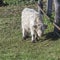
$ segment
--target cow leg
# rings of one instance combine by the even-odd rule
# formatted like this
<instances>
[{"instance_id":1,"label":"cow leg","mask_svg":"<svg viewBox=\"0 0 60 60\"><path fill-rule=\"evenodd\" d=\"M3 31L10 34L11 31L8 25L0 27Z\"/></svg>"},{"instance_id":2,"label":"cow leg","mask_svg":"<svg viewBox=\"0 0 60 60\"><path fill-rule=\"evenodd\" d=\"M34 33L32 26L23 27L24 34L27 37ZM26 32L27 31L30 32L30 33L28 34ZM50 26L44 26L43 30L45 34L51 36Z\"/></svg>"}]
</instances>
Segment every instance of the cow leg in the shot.
<instances>
[{"instance_id":1,"label":"cow leg","mask_svg":"<svg viewBox=\"0 0 60 60\"><path fill-rule=\"evenodd\" d=\"M27 34L25 29L23 29L22 32L22 36L24 40L26 40L26 36Z\"/></svg>"},{"instance_id":2,"label":"cow leg","mask_svg":"<svg viewBox=\"0 0 60 60\"><path fill-rule=\"evenodd\" d=\"M32 28L31 31L31 38L32 36L31 40L32 42L36 42L35 33L35 32Z\"/></svg>"}]
</instances>

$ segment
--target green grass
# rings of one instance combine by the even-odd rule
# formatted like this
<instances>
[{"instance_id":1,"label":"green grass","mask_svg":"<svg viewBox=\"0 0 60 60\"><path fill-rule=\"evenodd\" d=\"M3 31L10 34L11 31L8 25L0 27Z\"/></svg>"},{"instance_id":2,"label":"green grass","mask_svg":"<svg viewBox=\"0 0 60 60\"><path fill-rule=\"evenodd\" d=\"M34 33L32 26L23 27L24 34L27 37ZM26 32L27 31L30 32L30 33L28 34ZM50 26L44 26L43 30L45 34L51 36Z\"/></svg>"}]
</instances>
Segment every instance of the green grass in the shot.
<instances>
[{"instance_id":1,"label":"green grass","mask_svg":"<svg viewBox=\"0 0 60 60\"><path fill-rule=\"evenodd\" d=\"M46 38L46 35L41 38L41 40L35 43L31 43L31 39L30 38L24 41L22 41L21 25L21 17L20 19L21 15L21 12L24 7L29 7L33 8L37 10L37 8L35 4L31 5L27 5L29 6L25 5L21 6L23 5L18 6L20 5L16 6L12 6L0 7L0 60L60 60L60 39L55 39L55 40L51 37L47 38L49 37ZM53 27L49 20L46 19L46 17L44 17L44 23L48 25L48 28L45 32L45 34L49 34L48 33L53 31Z\"/></svg>"},{"instance_id":2,"label":"green grass","mask_svg":"<svg viewBox=\"0 0 60 60\"><path fill-rule=\"evenodd\" d=\"M27 4L32 4L36 2L38 1L33 2L35 1L31 2L28 0L12 0L14 1L10 0L4 0L4 3L8 3L10 5L16 5Z\"/></svg>"}]
</instances>

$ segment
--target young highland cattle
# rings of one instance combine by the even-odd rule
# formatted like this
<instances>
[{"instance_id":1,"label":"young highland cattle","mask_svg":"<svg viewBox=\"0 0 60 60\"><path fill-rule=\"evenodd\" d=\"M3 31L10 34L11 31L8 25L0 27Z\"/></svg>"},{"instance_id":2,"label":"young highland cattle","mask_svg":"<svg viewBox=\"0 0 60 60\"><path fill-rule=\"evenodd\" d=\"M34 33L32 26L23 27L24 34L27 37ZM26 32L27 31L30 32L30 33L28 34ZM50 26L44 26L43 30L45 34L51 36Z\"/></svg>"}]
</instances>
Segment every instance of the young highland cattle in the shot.
<instances>
[{"instance_id":1,"label":"young highland cattle","mask_svg":"<svg viewBox=\"0 0 60 60\"><path fill-rule=\"evenodd\" d=\"M36 42L36 41L40 36L41 38L41 36L43 33L45 29L45 25L44 25L42 20L42 16L39 16L39 13L34 10L35 9L25 8L22 12L21 20L22 30L22 34L24 39L28 38L26 37L29 36L29 32L31 35L32 40L31 38L32 42Z\"/></svg>"}]
</instances>

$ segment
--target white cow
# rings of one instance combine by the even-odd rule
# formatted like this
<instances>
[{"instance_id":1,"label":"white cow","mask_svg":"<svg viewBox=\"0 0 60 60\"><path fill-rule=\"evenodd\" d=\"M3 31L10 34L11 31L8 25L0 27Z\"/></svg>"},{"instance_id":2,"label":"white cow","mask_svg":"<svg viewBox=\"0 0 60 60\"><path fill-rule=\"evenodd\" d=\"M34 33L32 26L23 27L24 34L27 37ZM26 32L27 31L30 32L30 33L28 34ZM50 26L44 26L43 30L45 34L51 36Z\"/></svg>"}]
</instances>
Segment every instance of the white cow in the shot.
<instances>
[{"instance_id":1,"label":"white cow","mask_svg":"<svg viewBox=\"0 0 60 60\"><path fill-rule=\"evenodd\" d=\"M30 32L32 38L32 40L31 38L32 42L35 42L36 40L36 38L37 40L39 36L40 38L43 33L45 29L44 30L45 27L42 21L42 15L40 18L38 11L37 13L34 9L26 8L22 11L21 21L22 29L22 34L24 39L26 39L27 35L28 37Z\"/></svg>"}]
</instances>

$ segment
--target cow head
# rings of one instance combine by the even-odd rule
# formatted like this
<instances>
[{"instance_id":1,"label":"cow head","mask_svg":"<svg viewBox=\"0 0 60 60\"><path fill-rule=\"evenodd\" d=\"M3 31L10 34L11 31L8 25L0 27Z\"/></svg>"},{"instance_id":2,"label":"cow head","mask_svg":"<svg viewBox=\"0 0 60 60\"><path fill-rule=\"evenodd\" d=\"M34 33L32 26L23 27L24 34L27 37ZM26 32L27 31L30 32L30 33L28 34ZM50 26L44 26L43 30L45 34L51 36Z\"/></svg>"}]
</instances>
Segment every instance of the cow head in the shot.
<instances>
[{"instance_id":1,"label":"cow head","mask_svg":"<svg viewBox=\"0 0 60 60\"><path fill-rule=\"evenodd\" d=\"M43 34L45 30L46 28L47 30L47 25L43 24L38 24L37 29L36 31L38 36L41 37Z\"/></svg>"}]
</instances>

